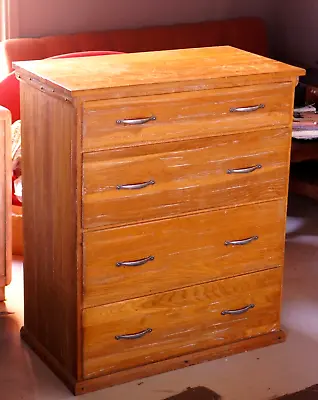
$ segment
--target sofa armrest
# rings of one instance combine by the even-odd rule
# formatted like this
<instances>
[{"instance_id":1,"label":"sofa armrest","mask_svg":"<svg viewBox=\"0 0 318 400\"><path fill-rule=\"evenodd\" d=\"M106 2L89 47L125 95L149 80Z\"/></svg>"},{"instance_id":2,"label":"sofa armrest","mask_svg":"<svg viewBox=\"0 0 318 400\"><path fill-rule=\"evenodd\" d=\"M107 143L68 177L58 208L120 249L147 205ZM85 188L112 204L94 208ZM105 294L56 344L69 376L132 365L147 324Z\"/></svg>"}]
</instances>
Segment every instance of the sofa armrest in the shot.
<instances>
[{"instance_id":1,"label":"sofa armrest","mask_svg":"<svg viewBox=\"0 0 318 400\"><path fill-rule=\"evenodd\" d=\"M12 180L11 141L11 114L9 110L4 107L0 106L0 254L0 286L8 285L11 281L12 246L12 221L11 217L12 211Z\"/></svg>"}]
</instances>

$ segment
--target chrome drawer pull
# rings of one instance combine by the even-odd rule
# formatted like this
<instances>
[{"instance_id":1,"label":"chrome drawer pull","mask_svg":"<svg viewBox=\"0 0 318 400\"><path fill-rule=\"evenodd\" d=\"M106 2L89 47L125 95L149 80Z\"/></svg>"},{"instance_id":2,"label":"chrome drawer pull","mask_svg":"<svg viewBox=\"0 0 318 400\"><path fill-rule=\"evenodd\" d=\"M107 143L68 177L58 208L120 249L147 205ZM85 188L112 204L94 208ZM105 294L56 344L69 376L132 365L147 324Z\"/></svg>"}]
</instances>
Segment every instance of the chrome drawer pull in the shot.
<instances>
[{"instance_id":1,"label":"chrome drawer pull","mask_svg":"<svg viewBox=\"0 0 318 400\"><path fill-rule=\"evenodd\" d=\"M262 167L261 163L250 167L237 169L231 169L227 170L227 174L242 174L254 172L255 170L263 168Z\"/></svg>"},{"instance_id":2,"label":"chrome drawer pull","mask_svg":"<svg viewBox=\"0 0 318 400\"><path fill-rule=\"evenodd\" d=\"M259 104L259 105L244 107L230 108L230 112L250 112L257 111L259 109L265 108L265 105L263 104Z\"/></svg>"},{"instance_id":3,"label":"chrome drawer pull","mask_svg":"<svg viewBox=\"0 0 318 400\"><path fill-rule=\"evenodd\" d=\"M249 304L249 305L240 309L234 310L225 310L221 312L221 315L238 315L242 314L255 307L255 304Z\"/></svg>"},{"instance_id":4,"label":"chrome drawer pull","mask_svg":"<svg viewBox=\"0 0 318 400\"><path fill-rule=\"evenodd\" d=\"M253 241L254 241L258 240L258 236L252 236L252 237L240 240L229 241L225 241L224 243L226 246L231 245L245 245L251 243Z\"/></svg>"},{"instance_id":5,"label":"chrome drawer pull","mask_svg":"<svg viewBox=\"0 0 318 400\"><path fill-rule=\"evenodd\" d=\"M152 261L156 258L154 256L150 256L139 260L131 261L117 262L116 265L117 267L126 266L131 267L140 266L145 264L150 261Z\"/></svg>"},{"instance_id":6,"label":"chrome drawer pull","mask_svg":"<svg viewBox=\"0 0 318 400\"><path fill-rule=\"evenodd\" d=\"M152 332L152 330L153 329L149 328L145 330L137 333L132 334L116 335L115 338L117 340L125 339L129 340L133 339L137 339L141 338L147 334Z\"/></svg>"},{"instance_id":7,"label":"chrome drawer pull","mask_svg":"<svg viewBox=\"0 0 318 400\"><path fill-rule=\"evenodd\" d=\"M153 180L148 181L143 183L134 184L130 184L118 185L116 186L117 190L126 189L130 190L141 189L151 185L154 185L155 183L155 181Z\"/></svg>"},{"instance_id":8,"label":"chrome drawer pull","mask_svg":"<svg viewBox=\"0 0 318 400\"><path fill-rule=\"evenodd\" d=\"M154 116L150 116L152 117L143 118L131 119L127 119L117 120L116 123L118 124L135 125L139 125L147 123L147 122L156 120L156 117Z\"/></svg>"}]
</instances>

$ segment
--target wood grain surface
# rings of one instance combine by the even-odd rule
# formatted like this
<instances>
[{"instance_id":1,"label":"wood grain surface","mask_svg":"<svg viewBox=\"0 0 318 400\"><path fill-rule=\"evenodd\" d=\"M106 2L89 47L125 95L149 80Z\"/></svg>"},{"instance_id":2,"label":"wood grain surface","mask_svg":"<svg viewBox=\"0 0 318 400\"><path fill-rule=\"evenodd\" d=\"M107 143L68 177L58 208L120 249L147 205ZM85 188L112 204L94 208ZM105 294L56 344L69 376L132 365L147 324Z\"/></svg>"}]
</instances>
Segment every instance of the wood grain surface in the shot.
<instances>
[{"instance_id":1,"label":"wood grain surface","mask_svg":"<svg viewBox=\"0 0 318 400\"><path fill-rule=\"evenodd\" d=\"M274 130L261 131L175 143L138 147L94 153L85 153L83 171L83 228L104 227L167 217L204 209L225 207L252 202L263 201L286 196L286 179L289 167L290 133L287 128ZM156 183L137 190L117 189L117 185L145 183L151 181ZM249 173L228 173L229 170L252 167L258 165L262 166Z\"/></svg>"},{"instance_id":2,"label":"wood grain surface","mask_svg":"<svg viewBox=\"0 0 318 400\"><path fill-rule=\"evenodd\" d=\"M89 307L130 298L137 297L231 276L283 265L285 237L285 200L271 202L200 214L120 228L91 232L84 234L83 250L84 254L84 306ZM134 267L116 266L118 262L141 260L148 257L155 257L143 265ZM253 237L258 235L258 239L244 245L225 245L226 241L240 240Z\"/></svg>"},{"instance_id":3,"label":"wood grain surface","mask_svg":"<svg viewBox=\"0 0 318 400\"><path fill-rule=\"evenodd\" d=\"M84 344L84 355L83 374L85 378L89 378L161 360L207 348L270 332L279 329L280 301L281 292L281 268L271 270L202 285L194 286L184 289L83 310ZM138 339L116 340L115 335L133 334L150 328L153 331ZM255 307L240 315L222 315L221 311L238 309L254 303Z\"/></svg>"},{"instance_id":4,"label":"wood grain surface","mask_svg":"<svg viewBox=\"0 0 318 400\"><path fill-rule=\"evenodd\" d=\"M23 181L23 208L25 247L24 283L25 287L25 323L21 335L76 394L111 385L284 340L280 327L280 311L292 115L295 83L304 70L226 46L219 47L97 57L16 62L16 73L21 82L21 98Z\"/></svg>"},{"instance_id":5,"label":"wood grain surface","mask_svg":"<svg viewBox=\"0 0 318 400\"><path fill-rule=\"evenodd\" d=\"M24 254L24 323L26 330L30 332L43 347L47 349L70 374L77 378L77 352L78 338L82 331L77 331L77 319L80 312L77 308L77 260L76 205L77 200L76 181L76 142L75 131L76 114L71 104L45 95L21 82L22 151L23 171L23 208L25 249Z\"/></svg>"},{"instance_id":6,"label":"wood grain surface","mask_svg":"<svg viewBox=\"0 0 318 400\"><path fill-rule=\"evenodd\" d=\"M83 151L91 151L124 146L173 141L189 138L207 137L269 127L290 126L291 120L290 106L292 98L293 86L291 82L273 84L241 87L170 94L166 95L125 98L116 100L94 101L84 103L83 127ZM155 116L156 120L140 125L117 124L116 120L145 118ZM232 108L257 106L264 105L264 107L254 111L244 112L231 112Z\"/></svg>"},{"instance_id":7,"label":"wood grain surface","mask_svg":"<svg viewBox=\"0 0 318 400\"><path fill-rule=\"evenodd\" d=\"M228 46L212 47L123 54L108 56L56 59L50 59L35 61L14 62L14 67L18 74L22 74L26 71L41 84L49 82L54 87L61 88L75 96L90 95L98 91L100 96L106 95L109 90L113 89L117 91L130 89L130 93L134 95L140 95L139 86L148 90L164 84L165 88L170 86L175 89L182 90L185 85L194 82L192 90L202 90L206 81L212 81L215 86L225 85L229 84L233 86L242 85L247 85L256 80L260 83L284 78L288 80L306 73L303 69L295 67L270 59Z\"/></svg>"},{"instance_id":8,"label":"wood grain surface","mask_svg":"<svg viewBox=\"0 0 318 400\"><path fill-rule=\"evenodd\" d=\"M21 336L36 353L66 385L75 395L80 395L112 386L173 370L188 367L196 364L223 357L228 357L235 354L252 350L262 347L284 342L286 338L285 332L281 330L277 330L250 338L237 341L232 343L210 348L192 353L156 362L147 365L138 366L111 374L102 375L95 378L76 381L42 345L23 327L21 330Z\"/></svg>"}]
</instances>

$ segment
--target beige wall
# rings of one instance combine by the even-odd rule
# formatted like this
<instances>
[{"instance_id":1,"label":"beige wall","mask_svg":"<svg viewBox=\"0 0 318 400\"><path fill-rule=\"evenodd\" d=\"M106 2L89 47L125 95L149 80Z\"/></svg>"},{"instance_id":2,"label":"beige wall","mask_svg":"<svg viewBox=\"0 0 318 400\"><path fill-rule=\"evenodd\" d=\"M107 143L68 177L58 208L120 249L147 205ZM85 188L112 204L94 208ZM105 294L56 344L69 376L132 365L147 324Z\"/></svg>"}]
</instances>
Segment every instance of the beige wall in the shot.
<instances>
[{"instance_id":1,"label":"beige wall","mask_svg":"<svg viewBox=\"0 0 318 400\"><path fill-rule=\"evenodd\" d=\"M318 0L287 1L269 0L136 0L11 0L18 10L18 24L15 24L15 36L25 37L99 30L167 24L205 20L213 20L244 16L259 16L264 18L268 25L273 57L292 62L299 62L310 65L315 65L318 58L318 42L317 38L318 30Z\"/></svg>"},{"instance_id":2,"label":"beige wall","mask_svg":"<svg viewBox=\"0 0 318 400\"><path fill-rule=\"evenodd\" d=\"M19 36L24 37L77 32L84 31L101 30L164 24L171 24L177 22L182 22L230 18L241 16L260 16L267 19L270 14L272 0L150 0L140 0L136 1L130 0L14 0L19 2Z\"/></svg>"}]
</instances>

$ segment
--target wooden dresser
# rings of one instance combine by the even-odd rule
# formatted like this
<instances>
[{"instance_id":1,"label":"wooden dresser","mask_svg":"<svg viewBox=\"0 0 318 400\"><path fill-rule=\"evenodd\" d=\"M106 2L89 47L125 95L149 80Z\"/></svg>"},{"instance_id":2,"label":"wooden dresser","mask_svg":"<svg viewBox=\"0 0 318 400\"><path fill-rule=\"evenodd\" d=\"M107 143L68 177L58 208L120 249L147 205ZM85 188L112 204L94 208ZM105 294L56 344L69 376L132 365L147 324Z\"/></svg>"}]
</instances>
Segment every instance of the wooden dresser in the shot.
<instances>
[{"instance_id":1,"label":"wooden dresser","mask_svg":"<svg viewBox=\"0 0 318 400\"><path fill-rule=\"evenodd\" d=\"M280 324L280 313L293 100L297 78L303 70L226 46L220 47L16 63L16 73L21 81L25 256L25 324L21 335L77 395L85 392L285 340Z\"/></svg>"}]
</instances>

